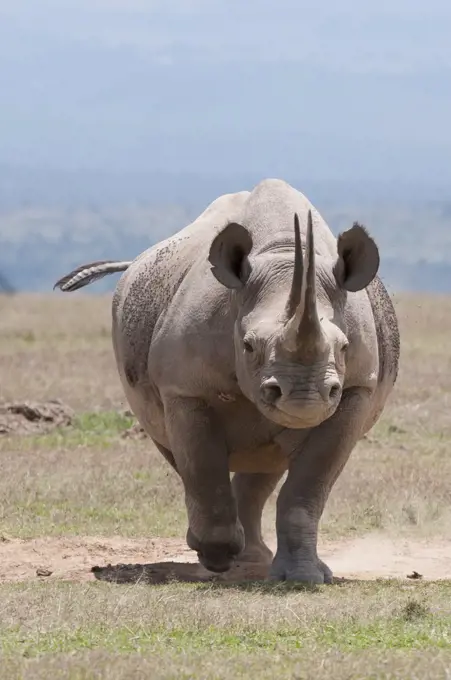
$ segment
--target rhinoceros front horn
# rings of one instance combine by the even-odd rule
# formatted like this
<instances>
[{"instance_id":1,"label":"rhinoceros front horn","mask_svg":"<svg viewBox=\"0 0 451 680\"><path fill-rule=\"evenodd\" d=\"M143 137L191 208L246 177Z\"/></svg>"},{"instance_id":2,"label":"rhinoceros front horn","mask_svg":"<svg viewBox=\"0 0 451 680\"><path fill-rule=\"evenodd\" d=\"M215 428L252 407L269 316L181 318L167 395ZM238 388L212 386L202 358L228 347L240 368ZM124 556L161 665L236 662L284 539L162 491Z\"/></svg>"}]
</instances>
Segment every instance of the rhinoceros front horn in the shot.
<instances>
[{"instance_id":1,"label":"rhinoceros front horn","mask_svg":"<svg viewBox=\"0 0 451 680\"><path fill-rule=\"evenodd\" d=\"M288 340L292 350L296 350L300 358L306 359L322 350L323 342L322 331L317 310L316 297L316 279L314 242L312 214L309 209L308 218L306 248L306 268L303 259L298 215L295 214L294 224L295 234L295 257L292 284L287 305L286 339Z\"/></svg>"}]
</instances>

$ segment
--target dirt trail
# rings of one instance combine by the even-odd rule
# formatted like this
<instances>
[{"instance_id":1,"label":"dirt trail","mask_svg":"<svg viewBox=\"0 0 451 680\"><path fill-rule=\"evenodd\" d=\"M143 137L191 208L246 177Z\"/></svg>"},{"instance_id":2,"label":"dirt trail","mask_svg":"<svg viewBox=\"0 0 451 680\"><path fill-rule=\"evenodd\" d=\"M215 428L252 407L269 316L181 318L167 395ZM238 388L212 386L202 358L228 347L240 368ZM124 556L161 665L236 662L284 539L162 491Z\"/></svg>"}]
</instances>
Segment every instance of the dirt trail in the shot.
<instances>
[{"instance_id":1,"label":"dirt trail","mask_svg":"<svg viewBox=\"0 0 451 680\"><path fill-rule=\"evenodd\" d=\"M56 538L50 537L30 540L4 539L0 541L0 582L15 582L41 579L81 581L88 581L97 579L118 582L135 582L139 580L151 583L160 583L172 578L185 581L202 581L211 579L213 575L199 566L195 553L189 550L182 539L132 539L93 537ZM329 564L337 577L353 579L398 578L406 579L414 570L428 580L451 578L451 540L391 540L385 536L369 535L354 539L337 542L324 542L321 546L321 555ZM238 565L226 574L214 577L222 581L238 581L264 578L266 574L253 565ZM36 575L39 570L44 574L51 572L47 577Z\"/></svg>"}]
</instances>

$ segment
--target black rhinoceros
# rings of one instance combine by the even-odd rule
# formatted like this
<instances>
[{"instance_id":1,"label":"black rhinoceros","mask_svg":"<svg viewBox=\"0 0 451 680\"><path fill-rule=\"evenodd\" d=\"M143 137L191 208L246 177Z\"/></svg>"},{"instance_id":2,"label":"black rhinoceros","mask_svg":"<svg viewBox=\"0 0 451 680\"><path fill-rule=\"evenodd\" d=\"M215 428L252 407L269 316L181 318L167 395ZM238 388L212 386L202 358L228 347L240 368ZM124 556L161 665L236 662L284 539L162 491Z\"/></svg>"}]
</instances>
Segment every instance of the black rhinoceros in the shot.
<instances>
[{"instance_id":1,"label":"black rhinoceros","mask_svg":"<svg viewBox=\"0 0 451 680\"><path fill-rule=\"evenodd\" d=\"M356 223L336 239L316 209L303 194L281 180L267 179L251 190L218 197L195 221L175 235L151 247L131 262L98 262L82 266L56 283L62 291L76 290L108 273L125 270L114 293L112 337L118 370L129 404L154 444L176 470L183 481L189 526L186 541L209 571L228 571L234 559L271 562L270 579L319 583L332 581L331 571L317 556L318 523L330 492L357 442L376 423L397 378L399 355L398 323L389 297L378 275L379 250L365 229ZM277 498L277 550L275 558L262 540L261 520L264 504L284 473L288 473Z\"/></svg>"}]
</instances>

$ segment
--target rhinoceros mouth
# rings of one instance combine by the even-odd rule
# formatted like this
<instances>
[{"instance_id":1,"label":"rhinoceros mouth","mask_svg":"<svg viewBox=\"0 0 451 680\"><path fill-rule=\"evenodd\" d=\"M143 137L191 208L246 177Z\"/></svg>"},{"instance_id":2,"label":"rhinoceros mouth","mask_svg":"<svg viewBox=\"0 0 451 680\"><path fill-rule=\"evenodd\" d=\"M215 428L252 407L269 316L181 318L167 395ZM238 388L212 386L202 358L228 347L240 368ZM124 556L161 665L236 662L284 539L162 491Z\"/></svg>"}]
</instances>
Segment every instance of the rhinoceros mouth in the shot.
<instances>
[{"instance_id":1,"label":"rhinoceros mouth","mask_svg":"<svg viewBox=\"0 0 451 680\"><path fill-rule=\"evenodd\" d=\"M261 412L270 420L290 429L307 429L316 427L333 415L338 405L333 404L328 407L321 409L314 408L314 405L300 404L298 413L294 413L294 409L286 409L276 405L271 405L264 402L260 401L258 406Z\"/></svg>"}]
</instances>

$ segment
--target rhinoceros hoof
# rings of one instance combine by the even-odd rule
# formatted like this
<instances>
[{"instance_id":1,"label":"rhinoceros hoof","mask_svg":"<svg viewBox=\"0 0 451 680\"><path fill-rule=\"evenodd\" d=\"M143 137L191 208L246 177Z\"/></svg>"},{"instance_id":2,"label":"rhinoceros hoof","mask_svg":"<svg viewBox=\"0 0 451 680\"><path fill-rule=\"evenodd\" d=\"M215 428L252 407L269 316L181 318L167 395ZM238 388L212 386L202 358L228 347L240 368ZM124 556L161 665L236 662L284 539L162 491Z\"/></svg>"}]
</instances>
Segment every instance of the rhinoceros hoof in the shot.
<instances>
[{"instance_id":1,"label":"rhinoceros hoof","mask_svg":"<svg viewBox=\"0 0 451 680\"><path fill-rule=\"evenodd\" d=\"M216 573L222 573L228 571L244 547L244 534L241 527L239 528L229 542L215 542L199 541L195 536L189 527L187 534L187 543L189 547L197 552L199 562L209 571Z\"/></svg>"},{"instance_id":2,"label":"rhinoceros hoof","mask_svg":"<svg viewBox=\"0 0 451 680\"><path fill-rule=\"evenodd\" d=\"M198 552L198 558L201 565L206 569L211 572L220 574L229 571L234 561L234 557L224 557L220 559L216 556L212 558L210 555L204 555Z\"/></svg>"},{"instance_id":3,"label":"rhinoceros hoof","mask_svg":"<svg viewBox=\"0 0 451 680\"><path fill-rule=\"evenodd\" d=\"M291 558L279 558L276 556L270 569L269 580L276 581L288 581L304 583L310 585L333 584L333 573L325 563L318 559L314 561L305 560L301 561L296 561Z\"/></svg>"}]
</instances>

